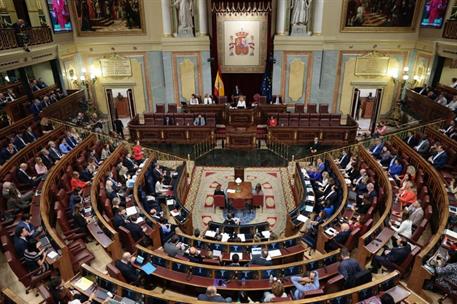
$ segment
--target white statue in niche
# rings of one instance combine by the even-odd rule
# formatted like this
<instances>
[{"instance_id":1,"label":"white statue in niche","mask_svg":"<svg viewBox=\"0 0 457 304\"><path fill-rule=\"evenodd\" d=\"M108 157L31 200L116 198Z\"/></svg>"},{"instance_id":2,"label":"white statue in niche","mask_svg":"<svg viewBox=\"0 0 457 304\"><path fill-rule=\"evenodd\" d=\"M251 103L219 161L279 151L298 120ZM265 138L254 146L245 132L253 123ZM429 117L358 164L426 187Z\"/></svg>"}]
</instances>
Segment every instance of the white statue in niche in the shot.
<instances>
[{"instance_id":1,"label":"white statue in niche","mask_svg":"<svg viewBox=\"0 0 457 304\"><path fill-rule=\"evenodd\" d=\"M312 35L311 23L312 11L312 0L292 0L292 6L291 4L292 12L290 20L292 27L291 35Z\"/></svg>"},{"instance_id":2,"label":"white statue in niche","mask_svg":"<svg viewBox=\"0 0 457 304\"><path fill-rule=\"evenodd\" d=\"M173 4L178 10L178 34L181 36L193 36L193 0L175 0Z\"/></svg>"}]
</instances>

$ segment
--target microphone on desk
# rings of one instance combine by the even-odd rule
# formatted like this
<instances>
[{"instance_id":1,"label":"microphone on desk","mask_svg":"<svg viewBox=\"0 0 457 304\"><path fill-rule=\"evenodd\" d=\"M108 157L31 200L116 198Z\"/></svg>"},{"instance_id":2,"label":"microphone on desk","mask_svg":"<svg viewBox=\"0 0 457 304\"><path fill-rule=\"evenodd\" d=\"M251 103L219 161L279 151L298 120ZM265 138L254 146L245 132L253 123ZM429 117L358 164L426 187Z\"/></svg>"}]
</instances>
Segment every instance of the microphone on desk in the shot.
<instances>
[{"instance_id":1,"label":"microphone on desk","mask_svg":"<svg viewBox=\"0 0 457 304\"><path fill-rule=\"evenodd\" d=\"M186 280L189 280L187 281L191 280L192 276L192 267L190 266L187 273Z\"/></svg>"}]
</instances>

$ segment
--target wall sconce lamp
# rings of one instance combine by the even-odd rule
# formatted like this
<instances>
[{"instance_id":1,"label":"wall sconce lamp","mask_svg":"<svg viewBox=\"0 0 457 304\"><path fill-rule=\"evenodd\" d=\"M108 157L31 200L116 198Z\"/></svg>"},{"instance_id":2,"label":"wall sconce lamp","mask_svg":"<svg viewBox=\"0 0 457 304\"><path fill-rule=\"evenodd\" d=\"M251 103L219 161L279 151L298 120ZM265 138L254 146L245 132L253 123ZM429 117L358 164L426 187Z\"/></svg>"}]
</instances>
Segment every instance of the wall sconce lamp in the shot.
<instances>
[{"instance_id":1,"label":"wall sconce lamp","mask_svg":"<svg viewBox=\"0 0 457 304\"><path fill-rule=\"evenodd\" d=\"M86 87L90 85L94 85L98 79L97 74L98 74L95 68L96 67L91 66L90 71L88 75L86 68L82 67L81 72L79 80L73 72L73 76L69 76L75 86L82 87Z\"/></svg>"}]
</instances>

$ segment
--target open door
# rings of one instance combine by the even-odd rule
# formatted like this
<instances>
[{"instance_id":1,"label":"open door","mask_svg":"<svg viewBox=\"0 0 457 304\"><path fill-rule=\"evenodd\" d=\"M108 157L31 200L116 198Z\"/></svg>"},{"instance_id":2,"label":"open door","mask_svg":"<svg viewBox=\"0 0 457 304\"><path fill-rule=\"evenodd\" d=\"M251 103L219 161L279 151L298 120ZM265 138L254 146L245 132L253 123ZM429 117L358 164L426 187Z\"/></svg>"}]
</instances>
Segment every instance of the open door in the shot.
<instances>
[{"instance_id":1,"label":"open door","mask_svg":"<svg viewBox=\"0 0 457 304\"><path fill-rule=\"evenodd\" d=\"M354 88L353 99L351 109L351 115L354 120L359 124L359 128L361 132L366 134L374 132L376 125L377 120L379 113L383 90L382 88Z\"/></svg>"},{"instance_id":2,"label":"open door","mask_svg":"<svg viewBox=\"0 0 457 304\"><path fill-rule=\"evenodd\" d=\"M111 121L111 125L115 130L114 122L117 118L121 120L125 127L131 119L135 116L136 112L133 91L131 88L105 88L106 93L106 97L109 110L109 116Z\"/></svg>"}]
</instances>

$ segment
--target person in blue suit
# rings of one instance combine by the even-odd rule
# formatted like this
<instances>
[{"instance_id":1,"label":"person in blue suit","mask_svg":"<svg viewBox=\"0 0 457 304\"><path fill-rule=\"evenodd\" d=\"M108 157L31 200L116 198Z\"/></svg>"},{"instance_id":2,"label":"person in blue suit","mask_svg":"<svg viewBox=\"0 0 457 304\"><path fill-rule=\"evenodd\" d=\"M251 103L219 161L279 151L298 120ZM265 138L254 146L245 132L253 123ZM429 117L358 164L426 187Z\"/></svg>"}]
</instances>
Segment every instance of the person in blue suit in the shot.
<instances>
[{"instance_id":1,"label":"person in blue suit","mask_svg":"<svg viewBox=\"0 0 457 304\"><path fill-rule=\"evenodd\" d=\"M379 158L383 149L383 142L379 139L375 141L375 145L374 146L370 148L370 152L374 157Z\"/></svg>"},{"instance_id":2,"label":"person in blue suit","mask_svg":"<svg viewBox=\"0 0 457 304\"><path fill-rule=\"evenodd\" d=\"M397 157L389 167L389 174L393 177L395 177L401 174L403 170L403 166L402 165L399 161Z\"/></svg>"},{"instance_id":3,"label":"person in blue suit","mask_svg":"<svg viewBox=\"0 0 457 304\"><path fill-rule=\"evenodd\" d=\"M428 161L437 169L441 169L446 165L448 157L446 152L443 148L442 145L437 145L436 150L436 151L433 155L429 157Z\"/></svg>"}]
</instances>

